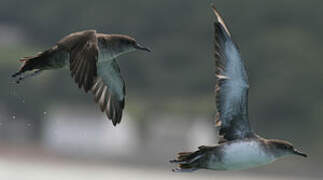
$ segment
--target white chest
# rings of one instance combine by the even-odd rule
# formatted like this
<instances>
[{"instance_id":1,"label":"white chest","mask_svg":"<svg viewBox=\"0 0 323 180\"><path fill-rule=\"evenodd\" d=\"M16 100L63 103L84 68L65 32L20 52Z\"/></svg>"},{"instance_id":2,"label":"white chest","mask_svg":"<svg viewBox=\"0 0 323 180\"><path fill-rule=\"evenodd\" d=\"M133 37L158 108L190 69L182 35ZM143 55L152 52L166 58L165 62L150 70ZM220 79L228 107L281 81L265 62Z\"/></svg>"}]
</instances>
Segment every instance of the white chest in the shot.
<instances>
[{"instance_id":1,"label":"white chest","mask_svg":"<svg viewBox=\"0 0 323 180\"><path fill-rule=\"evenodd\" d=\"M252 142L240 142L229 144L224 146L224 151L222 159L222 161L214 164L214 165L218 167L213 167L219 169L232 170L243 169L264 165L270 163L274 160L274 157L264 151L263 150L260 145L256 142L250 141Z\"/></svg>"}]
</instances>

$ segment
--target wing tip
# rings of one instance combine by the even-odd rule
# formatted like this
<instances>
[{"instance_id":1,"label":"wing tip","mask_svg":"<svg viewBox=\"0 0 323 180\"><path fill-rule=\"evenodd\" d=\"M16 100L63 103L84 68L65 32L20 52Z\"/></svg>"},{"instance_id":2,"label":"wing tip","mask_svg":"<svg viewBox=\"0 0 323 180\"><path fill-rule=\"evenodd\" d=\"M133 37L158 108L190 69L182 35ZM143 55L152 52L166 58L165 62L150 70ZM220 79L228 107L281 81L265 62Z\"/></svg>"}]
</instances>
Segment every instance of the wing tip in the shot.
<instances>
[{"instance_id":1,"label":"wing tip","mask_svg":"<svg viewBox=\"0 0 323 180\"><path fill-rule=\"evenodd\" d=\"M217 22L221 24L225 30L228 35L231 36L231 35L222 17L219 12L218 12L216 8L215 3L211 3L211 7L213 11L213 12L215 15L217 19Z\"/></svg>"},{"instance_id":2,"label":"wing tip","mask_svg":"<svg viewBox=\"0 0 323 180\"><path fill-rule=\"evenodd\" d=\"M215 3L211 2L213 3L210 3L210 5L214 12L215 10L216 12L216 8Z\"/></svg>"},{"instance_id":3,"label":"wing tip","mask_svg":"<svg viewBox=\"0 0 323 180\"><path fill-rule=\"evenodd\" d=\"M110 97L109 100L107 107L105 111L108 119L111 120L114 127L121 123L123 113L124 105L124 101L118 101L114 99L111 99L114 97Z\"/></svg>"},{"instance_id":4,"label":"wing tip","mask_svg":"<svg viewBox=\"0 0 323 180\"><path fill-rule=\"evenodd\" d=\"M222 18L221 17L220 13L218 12L216 8L215 3L211 3L211 7L213 11L213 12L215 15L217 19L217 21L219 21L220 22Z\"/></svg>"},{"instance_id":5,"label":"wing tip","mask_svg":"<svg viewBox=\"0 0 323 180\"><path fill-rule=\"evenodd\" d=\"M122 115L122 111L117 113L121 113L115 116L117 117L109 117L109 115L107 115L108 119L112 121L113 126L115 127L119 124L121 123Z\"/></svg>"}]
</instances>

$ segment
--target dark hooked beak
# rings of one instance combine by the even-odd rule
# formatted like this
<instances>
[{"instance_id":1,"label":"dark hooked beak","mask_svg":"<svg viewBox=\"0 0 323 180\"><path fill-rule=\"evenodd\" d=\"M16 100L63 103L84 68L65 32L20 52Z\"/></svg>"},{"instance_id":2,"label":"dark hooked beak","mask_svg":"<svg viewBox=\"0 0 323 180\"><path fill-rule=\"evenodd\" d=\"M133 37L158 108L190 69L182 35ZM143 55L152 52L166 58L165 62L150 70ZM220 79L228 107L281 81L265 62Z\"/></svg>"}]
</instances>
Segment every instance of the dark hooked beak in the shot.
<instances>
[{"instance_id":1,"label":"dark hooked beak","mask_svg":"<svg viewBox=\"0 0 323 180\"><path fill-rule=\"evenodd\" d=\"M135 48L141 50L149 52L150 52L152 51L148 48L141 45L137 43L135 46Z\"/></svg>"},{"instance_id":2,"label":"dark hooked beak","mask_svg":"<svg viewBox=\"0 0 323 180\"><path fill-rule=\"evenodd\" d=\"M306 156L308 155L295 149L293 151L294 154L299 155L304 157L308 157Z\"/></svg>"}]
</instances>

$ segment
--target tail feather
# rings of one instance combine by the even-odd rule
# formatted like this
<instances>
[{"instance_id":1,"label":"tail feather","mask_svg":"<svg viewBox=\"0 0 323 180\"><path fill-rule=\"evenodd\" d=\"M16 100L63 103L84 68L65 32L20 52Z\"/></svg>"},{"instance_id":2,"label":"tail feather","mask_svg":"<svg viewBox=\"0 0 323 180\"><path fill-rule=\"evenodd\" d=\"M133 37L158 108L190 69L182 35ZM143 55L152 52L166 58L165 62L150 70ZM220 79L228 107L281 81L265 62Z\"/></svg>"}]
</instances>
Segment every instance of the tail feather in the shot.
<instances>
[{"instance_id":1,"label":"tail feather","mask_svg":"<svg viewBox=\"0 0 323 180\"><path fill-rule=\"evenodd\" d=\"M29 71L40 68L38 64L39 64L38 59L39 61L39 56L35 56L31 57L25 57L19 60L23 63L22 64L18 72L15 73L11 76L14 78L28 71Z\"/></svg>"},{"instance_id":2,"label":"tail feather","mask_svg":"<svg viewBox=\"0 0 323 180\"><path fill-rule=\"evenodd\" d=\"M18 83L22 80L40 73L43 70L52 68L56 68L62 66L64 63L64 58L66 58L65 54L67 53L60 48L57 47L59 46L55 46L45 51L37 53L38 54L34 56L24 57L19 60L23 63L22 64L20 68L17 72L12 75L13 78L20 76L16 82ZM31 73L24 76L22 75L25 73L29 71L35 71ZM57 62L58 59L62 59L63 57L63 60ZM60 64L56 64L60 62L63 62Z\"/></svg>"},{"instance_id":3,"label":"tail feather","mask_svg":"<svg viewBox=\"0 0 323 180\"><path fill-rule=\"evenodd\" d=\"M13 74L12 77L15 78L19 76L15 81L18 85L21 81L39 74L42 70L41 68L43 64L44 63L40 61L41 57L39 54L37 56L29 57L25 57L19 60L23 63L22 64L19 70L19 71ZM32 71L34 72L27 74L24 75L25 71L26 73L28 71ZM33 71L34 69L36 71Z\"/></svg>"},{"instance_id":4,"label":"tail feather","mask_svg":"<svg viewBox=\"0 0 323 180\"><path fill-rule=\"evenodd\" d=\"M204 156L204 154L201 150L194 152L181 152L177 154L177 158L175 160L171 160L170 163L173 163L178 164L178 167L174 169L171 170L174 172L191 172L196 170L199 168L200 164L199 160Z\"/></svg>"}]
</instances>

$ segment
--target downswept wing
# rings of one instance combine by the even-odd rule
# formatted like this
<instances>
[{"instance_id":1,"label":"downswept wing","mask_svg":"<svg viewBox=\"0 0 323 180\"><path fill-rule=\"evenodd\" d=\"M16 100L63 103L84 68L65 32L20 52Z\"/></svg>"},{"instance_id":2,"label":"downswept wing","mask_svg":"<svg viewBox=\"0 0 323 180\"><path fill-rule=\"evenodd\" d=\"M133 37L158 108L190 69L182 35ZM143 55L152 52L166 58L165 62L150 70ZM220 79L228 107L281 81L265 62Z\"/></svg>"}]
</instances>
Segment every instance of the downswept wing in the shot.
<instances>
[{"instance_id":1,"label":"downswept wing","mask_svg":"<svg viewBox=\"0 0 323 180\"><path fill-rule=\"evenodd\" d=\"M100 106L101 112L105 111L106 114L109 119L112 120L114 127L121 122L122 115L125 103L125 84L123 79L120 73L119 65L117 63L115 59L113 60L99 62L97 70L97 75L98 75L92 88L92 92L95 98L95 100Z\"/></svg>"},{"instance_id":2,"label":"downswept wing","mask_svg":"<svg viewBox=\"0 0 323 180\"><path fill-rule=\"evenodd\" d=\"M229 31L220 15L213 5L213 10L217 18L217 22L214 23L215 33L215 41L214 39L216 74L216 83L215 87L216 105L217 112L216 117L216 124L220 137L219 143L254 136L249 124L248 115L248 79L244 63L240 56L239 51L232 39Z\"/></svg>"},{"instance_id":3,"label":"downswept wing","mask_svg":"<svg viewBox=\"0 0 323 180\"><path fill-rule=\"evenodd\" d=\"M88 92L91 88L93 86L94 80L97 74L98 48L98 44L96 36L96 30L88 30L80 32L73 33L65 37L57 43L58 46L62 46L70 51L70 67L71 75L80 88L83 88L85 92Z\"/></svg>"}]
</instances>

